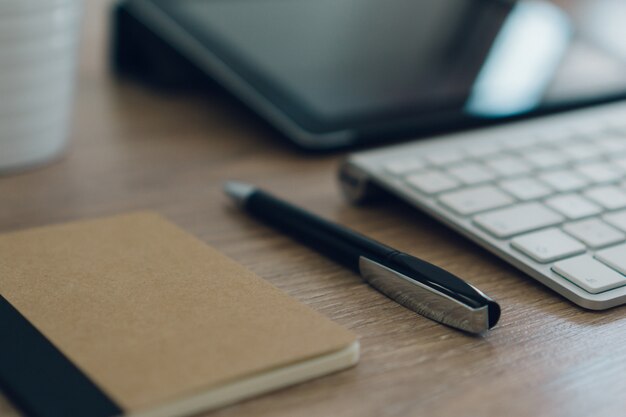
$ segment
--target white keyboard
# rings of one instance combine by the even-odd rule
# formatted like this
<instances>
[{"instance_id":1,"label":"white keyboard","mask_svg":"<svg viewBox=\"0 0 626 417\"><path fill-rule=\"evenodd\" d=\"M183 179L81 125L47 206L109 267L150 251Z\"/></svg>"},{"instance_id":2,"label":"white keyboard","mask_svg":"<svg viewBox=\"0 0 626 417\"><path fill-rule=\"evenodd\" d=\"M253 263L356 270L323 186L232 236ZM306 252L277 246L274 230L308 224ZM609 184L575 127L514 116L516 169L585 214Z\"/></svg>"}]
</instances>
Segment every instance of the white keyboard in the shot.
<instances>
[{"instance_id":1,"label":"white keyboard","mask_svg":"<svg viewBox=\"0 0 626 417\"><path fill-rule=\"evenodd\" d=\"M353 201L363 200L383 189L395 194L450 226L577 304L590 309L604 309L626 303L626 102L501 126L421 140L406 144L350 155L343 165L340 176L344 190Z\"/></svg>"}]
</instances>

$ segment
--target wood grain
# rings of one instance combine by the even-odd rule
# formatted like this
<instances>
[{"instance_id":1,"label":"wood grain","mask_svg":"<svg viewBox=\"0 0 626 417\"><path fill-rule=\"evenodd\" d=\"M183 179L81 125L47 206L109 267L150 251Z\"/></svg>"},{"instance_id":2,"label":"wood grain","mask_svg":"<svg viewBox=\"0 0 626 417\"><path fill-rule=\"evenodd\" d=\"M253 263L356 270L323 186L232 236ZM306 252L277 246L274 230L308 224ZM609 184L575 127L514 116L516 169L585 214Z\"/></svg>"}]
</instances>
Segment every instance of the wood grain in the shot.
<instances>
[{"instance_id":1,"label":"wood grain","mask_svg":"<svg viewBox=\"0 0 626 417\"><path fill-rule=\"evenodd\" d=\"M334 174L342 155L306 156L292 149L248 111L216 89L197 94L165 95L110 76L106 69L105 49L107 36L105 14L110 2L93 0L88 3L71 147L61 160L45 168L0 178L0 232L57 222L144 209L156 210L293 296L357 333L362 343L362 362L354 369L296 386L215 412L210 416L405 416L409 415L442 416L624 416L626 407L626 307L599 313L582 310L424 215L391 198L372 206L357 208L347 204L339 193ZM483 338L471 337L432 322L405 310L361 283L358 277L319 255L245 216L230 205L219 188L229 177L252 181L315 212L452 270L497 299L504 306L500 325ZM0 401L0 415L10 415L9 407Z\"/></svg>"}]
</instances>

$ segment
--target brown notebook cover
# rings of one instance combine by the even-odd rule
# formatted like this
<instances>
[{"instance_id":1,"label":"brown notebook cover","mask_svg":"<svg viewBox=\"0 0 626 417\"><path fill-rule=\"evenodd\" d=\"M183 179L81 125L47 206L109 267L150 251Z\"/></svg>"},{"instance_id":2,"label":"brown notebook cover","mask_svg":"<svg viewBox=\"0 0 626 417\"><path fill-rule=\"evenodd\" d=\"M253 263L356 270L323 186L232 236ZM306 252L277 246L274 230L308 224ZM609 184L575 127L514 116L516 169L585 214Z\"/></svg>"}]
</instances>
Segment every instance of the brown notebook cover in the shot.
<instances>
[{"instance_id":1,"label":"brown notebook cover","mask_svg":"<svg viewBox=\"0 0 626 417\"><path fill-rule=\"evenodd\" d=\"M0 348L0 381L3 389L25 413L44 417L57 415L48 409L68 407L76 417L98 405L101 411L87 414L107 416L117 415L168 416L184 415L230 403L243 398L353 365L358 359L358 342L353 334L290 297L220 253L153 213L138 213L121 216L45 227L0 235L0 292L4 304L0 310L5 346ZM75 383L74 394L62 392L64 384ZM78 374L70 376L72 364Z\"/></svg>"}]
</instances>

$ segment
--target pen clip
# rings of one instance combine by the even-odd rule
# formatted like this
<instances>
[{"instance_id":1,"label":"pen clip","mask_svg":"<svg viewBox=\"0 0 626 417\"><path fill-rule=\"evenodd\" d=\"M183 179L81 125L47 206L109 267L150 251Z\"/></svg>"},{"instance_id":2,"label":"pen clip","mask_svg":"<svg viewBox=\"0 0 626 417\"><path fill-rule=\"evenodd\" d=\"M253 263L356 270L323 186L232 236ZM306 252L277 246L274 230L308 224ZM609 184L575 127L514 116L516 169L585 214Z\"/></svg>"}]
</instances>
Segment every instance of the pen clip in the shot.
<instances>
[{"instance_id":1,"label":"pen clip","mask_svg":"<svg viewBox=\"0 0 626 417\"><path fill-rule=\"evenodd\" d=\"M360 257L359 262L360 273L366 282L390 298L409 309L417 313L433 320L470 333L477 334L485 332L497 322L499 315L499 308L497 308L497 317L490 317L490 309L488 303L496 304L474 287L470 287L485 298L485 304L478 306L473 306L464 301L462 297L453 297L440 291L433 287L364 257Z\"/></svg>"}]
</instances>

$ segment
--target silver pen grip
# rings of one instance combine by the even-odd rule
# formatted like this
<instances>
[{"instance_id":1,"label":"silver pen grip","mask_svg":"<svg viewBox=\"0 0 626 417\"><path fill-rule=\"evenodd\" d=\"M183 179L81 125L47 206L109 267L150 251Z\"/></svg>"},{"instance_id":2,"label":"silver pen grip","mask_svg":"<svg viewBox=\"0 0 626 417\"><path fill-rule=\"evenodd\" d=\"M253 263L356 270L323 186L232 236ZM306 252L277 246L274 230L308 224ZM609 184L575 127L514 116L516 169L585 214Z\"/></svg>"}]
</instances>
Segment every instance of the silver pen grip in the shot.
<instances>
[{"instance_id":1,"label":"silver pen grip","mask_svg":"<svg viewBox=\"0 0 626 417\"><path fill-rule=\"evenodd\" d=\"M367 258L361 257L358 262L361 275L367 283L391 299L411 310L430 319L473 334L481 334L489 329L489 311L486 305L477 308L470 306L435 289Z\"/></svg>"}]
</instances>

